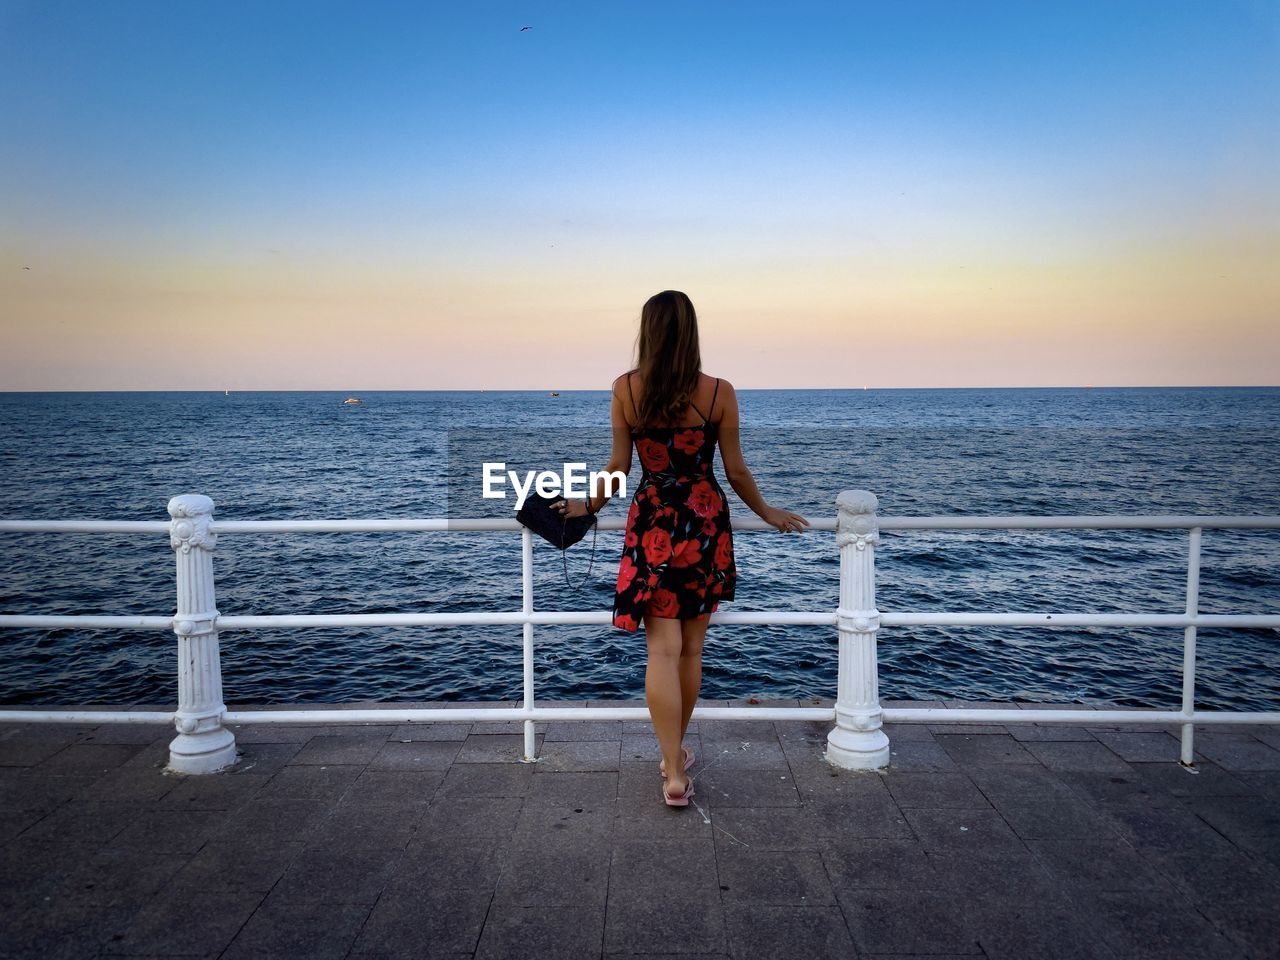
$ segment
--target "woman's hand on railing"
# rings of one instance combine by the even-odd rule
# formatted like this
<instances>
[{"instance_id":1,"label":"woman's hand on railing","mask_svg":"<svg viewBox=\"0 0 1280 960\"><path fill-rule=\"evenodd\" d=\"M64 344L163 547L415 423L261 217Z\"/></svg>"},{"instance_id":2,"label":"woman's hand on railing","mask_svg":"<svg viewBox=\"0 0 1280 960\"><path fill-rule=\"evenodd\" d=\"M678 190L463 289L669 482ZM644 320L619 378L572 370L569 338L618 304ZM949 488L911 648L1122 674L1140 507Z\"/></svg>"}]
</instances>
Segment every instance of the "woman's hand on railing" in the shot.
<instances>
[{"instance_id":1,"label":"woman's hand on railing","mask_svg":"<svg viewBox=\"0 0 1280 960\"><path fill-rule=\"evenodd\" d=\"M809 521L800 514L772 507L767 507L762 515L763 520L781 532L804 532L804 528L809 525Z\"/></svg>"},{"instance_id":2,"label":"woman's hand on railing","mask_svg":"<svg viewBox=\"0 0 1280 960\"><path fill-rule=\"evenodd\" d=\"M571 518L584 516L588 515L588 512L585 499L576 499L568 500L562 499L552 505L554 509L558 510L563 516Z\"/></svg>"}]
</instances>

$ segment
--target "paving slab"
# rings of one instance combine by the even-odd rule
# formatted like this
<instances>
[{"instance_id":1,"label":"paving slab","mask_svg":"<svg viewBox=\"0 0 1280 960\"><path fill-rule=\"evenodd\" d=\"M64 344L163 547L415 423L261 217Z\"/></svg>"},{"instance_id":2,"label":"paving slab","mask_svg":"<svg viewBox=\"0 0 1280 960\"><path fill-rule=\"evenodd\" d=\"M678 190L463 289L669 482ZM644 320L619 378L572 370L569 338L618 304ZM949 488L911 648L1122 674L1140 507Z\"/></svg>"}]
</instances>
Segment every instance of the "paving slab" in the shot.
<instances>
[{"instance_id":1,"label":"paving slab","mask_svg":"<svg viewBox=\"0 0 1280 960\"><path fill-rule=\"evenodd\" d=\"M721 837L716 838L716 864L723 903L802 906L835 905L835 895L819 851L810 849L766 849L748 846L732 841L721 843Z\"/></svg>"},{"instance_id":2,"label":"paving slab","mask_svg":"<svg viewBox=\"0 0 1280 960\"><path fill-rule=\"evenodd\" d=\"M308 960L344 960L370 913L371 907L357 904L279 900L268 897L245 923L225 951L219 956L219 960L260 960L265 957L304 957Z\"/></svg>"},{"instance_id":3,"label":"paving slab","mask_svg":"<svg viewBox=\"0 0 1280 960\"><path fill-rule=\"evenodd\" d=\"M474 956L492 901L492 891L424 885L417 888L405 888L385 893L370 912L352 945L349 956L383 960L428 960Z\"/></svg>"},{"instance_id":4,"label":"paving slab","mask_svg":"<svg viewBox=\"0 0 1280 960\"><path fill-rule=\"evenodd\" d=\"M894 888L938 885L939 876L935 863L928 855L918 839L842 839L822 848L821 852L834 891L848 891L864 888Z\"/></svg>"},{"instance_id":5,"label":"paving slab","mask_svg":"<svg viewBox=\"0 0 1280 960\"><path fill-rule=\"evenodd\" d=\"M901 807L970 807L990 805L990 801L969 776L961 772L927 771L899 771L891 776L883 776L883 781L893 800Z\"/></svg>"},{"instance_id":6,"label":"paving slab","mask_svg":"<svg viewBox=\"0 0 1280 960\"><path fill-rule=\"evenodd\" d=\"M610 861L600 856L595 838L568 836L552 841L545 837L517 838L503 850L501 874L495 889L495 906L500 910L541 907L551 913L559 912L556 908L592 905L599 907L602 918L608 892Z\"/></svg>"},{"instance_id":7,"label":"paving slab","mask_svg":"<svg viewBox=\"0 0 1280 960\"><path fill-rule=\"evenodd\" d=\"M1250 734L1240 733L1221 733L1214 731L1197 731L1194 738L1195 751L1200 756L1212 760L1227 770L1236 771L1265 770L1280 771L1280 750Z\"/></svg>"},{"instance_id":8,"label":"paving slab","mask_svg":"<svg viewBox=\"0 0 1280 960\"><path fill-rule=\"evenodd\" d=\"M539 773L563 771L618 771L622 756L621 745L617 739L600 741L590 740L569 740L542 742L534 770Z\"/></svg>"},{"instance_id":9,"label":"paving slab","mask_svg":"<svg viewBox=\"0 0 1280 960\"><path fill-rule=\"evenodd\" d=\"M1192 956L1212 960L1238 960L1242 955L1239 946L1220 933L1213 921L1183 897L1156 888L1121 891L1078 891L1077 902L1099 922L1100 935L1117 957L1138 960L1164 960L1169 957Z\"/></svg>"},{"instance_id":10,"label":"paving slab","mask_svg":"<svg viewBox=\"0 0 1280 960\"><path fill-rule=\"evenodd\" d=\"M679 945L679 951L668 956L684 957L693 954L728 955L728 942L724 908L717 889L690 895L656 894L649 898L619 898L616 902L611 893L605 920L604 955L632 954L635 949L645 950L650 944L656 949L662 944Z\"/></svg>"},{"instance_id":11,"label":"paving slab","mask_svg":"<svg viewBox=\"0 0 1280 960\"><path fill-rule=\"evenodd\" d=\"M855 948L842 912L837 906L813 906L767 905L756 903L726 904L725 919L731 956L758 958L762 960L792 960L798 956L808 960L842 960L855 955Z\"/></svg>"},{"instance_id":12,"label":"paving slab","mask_svg":"<svg viewBox=\"0 0 1280 960\"><path fill-rule=\"evenodd\" d=\"M502 909L489 911L475 954L476 960L507 960L514 957L545 957L560 960L598 960L602 954L604 936L605 908L603 902L560 905L549 911L544 905L526 906L503 905Z\"/></svg>"},{"instance_id":13,"label":"paving slab","mask_svg":"<svg viewBox=\"0 0 1280 960\"><path fill-rule=\"evenodd\" d=\"M859 954L881 953L980 956L984 955L970 914L971 894L965 889L939 885L926 887L900 887L889 889L838 890L837 899Z\"/></svg>"},{"instance_id":14,"label":"paving slab","mask_svg":"<svg viewBox=\"0 0 1280 960\"><path fill-rule=\"evenodd\" d=\"M265 897L260 892L242 889L193 887L185 884L175 884L166 887L121 926L101 948L103 955L140 956L216 956L228 947Z\"/></svg>"}]
</instances>

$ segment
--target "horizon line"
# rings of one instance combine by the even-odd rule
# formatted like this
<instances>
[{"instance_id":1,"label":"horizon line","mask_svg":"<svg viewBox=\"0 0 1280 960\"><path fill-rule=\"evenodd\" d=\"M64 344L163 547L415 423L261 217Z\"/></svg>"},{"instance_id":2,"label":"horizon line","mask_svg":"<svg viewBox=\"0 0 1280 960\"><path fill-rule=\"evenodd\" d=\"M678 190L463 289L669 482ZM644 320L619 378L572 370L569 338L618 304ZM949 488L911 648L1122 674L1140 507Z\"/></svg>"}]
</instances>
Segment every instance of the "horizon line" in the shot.
<instances>
[{"instance_id":1,"label":"horizon line","mask_svg":"<svg viewBox=\"0 0 1280 960\"><path fill-rule=\"evenodd\" d=\"M490 387L424 388L333 388L328 387L294 388L217 388L82 388L51 390L0 389L0 394L126 393L344 393L457 393L480 392L509 393L609 393L609 388ZM872 386L734 387L740 392L798 392L816 390L844 392L865 392L895 390L1137 390L1162 389L1212 390L1217 389L1252 389L1263 390L1280 388L1279 384L1139 384L1008 385L1000 386L974 385L954 386Z\"/></svg>"}]
</instances>

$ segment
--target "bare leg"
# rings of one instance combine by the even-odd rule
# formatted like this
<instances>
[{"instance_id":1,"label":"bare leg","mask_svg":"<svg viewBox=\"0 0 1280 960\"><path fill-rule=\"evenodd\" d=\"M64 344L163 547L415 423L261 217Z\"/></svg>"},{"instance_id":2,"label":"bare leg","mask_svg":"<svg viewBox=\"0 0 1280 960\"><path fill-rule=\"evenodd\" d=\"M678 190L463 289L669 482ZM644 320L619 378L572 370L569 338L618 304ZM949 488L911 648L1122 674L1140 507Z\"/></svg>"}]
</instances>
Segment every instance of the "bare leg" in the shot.
<instances>
[{"instance_id":1,"label":"bare leg","mask_svg":"<svg viewBox=\"0 0 1280 960\"><path fill-rule=\"evenodd\" d=\"M679 620L655 617L645 614L644 620L648 649L648 662L646 672L646 696L653 725L667 770L671 771L666 782L666 790L669 796L678 796L687 790L688 778L683 768L684 757L681 742L682 699L680 682L679 663L682 640Z\"/></svg>"},{"instance_id":2,"label":"bare leg","mask_svg":"<svg viewBox=\"0 0 1280 960\"><path fill-rule=\"evenodd\" d=\"M682 742L701 689L702 669L702 655L705 636L709 622L709 616L681 621L682 643L679 666L683 710L682 715L681 737Z\"/></svg>"},{"instance_id":3,"label":"bare leg","mask_svg":"<svg viewBox=\"0 0 1280 960\"><path fill-rule=\"evenodd\" d=\"M682 705L680 735L683 742L701 687L702 665L701 657L705 635L709 621L708 615L694 619L685 619L680 621L682 641L678 667L680 679ZM660 764L661 771L665 776L667 768L665 760ZM683 754L679 760L683 769L684 759Z\"/></svg>"}]
</instances>

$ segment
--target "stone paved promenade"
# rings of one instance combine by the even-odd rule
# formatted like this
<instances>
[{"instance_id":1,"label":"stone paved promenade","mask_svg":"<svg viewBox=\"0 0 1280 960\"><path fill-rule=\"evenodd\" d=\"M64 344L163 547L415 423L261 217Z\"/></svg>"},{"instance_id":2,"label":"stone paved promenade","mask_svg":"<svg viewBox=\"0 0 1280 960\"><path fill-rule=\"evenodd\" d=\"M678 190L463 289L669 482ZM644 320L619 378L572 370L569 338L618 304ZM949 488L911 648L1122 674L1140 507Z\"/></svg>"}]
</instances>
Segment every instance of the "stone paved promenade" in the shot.
<instances>
[{"instance_id":1,"label":"stone paved promenade","mask_svg":"<svg viewBox=\"0 0 1280 960\"><path fill-rule=\"evenodd\" d=\"M162 772L172 728L0 723L0 839L3 843L0 957L50 960L99 956L343 958L524 957L554 960L623 956L722 958L984 957L1005 959L1280 958L1280 729L1197 729L1197 775L1178 767L1178 740L1167 730L1091 727L1085 706L1077 726L1019 725L889 725L893 763L882 772L835 772L822 760L826 723L695 721L690 733L697 805L678 811L660 803L656 745L647 722L539 723L540 763L518 763L522 740L518 723L236 727L241 759L229 773L178 776Z\"/></svg>"}]
</instances>

